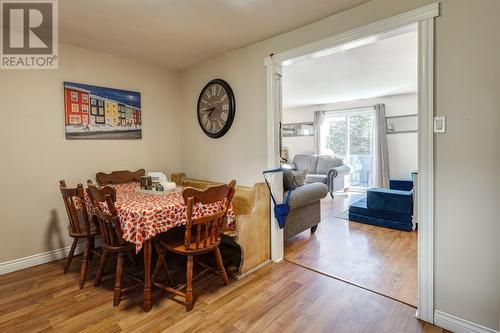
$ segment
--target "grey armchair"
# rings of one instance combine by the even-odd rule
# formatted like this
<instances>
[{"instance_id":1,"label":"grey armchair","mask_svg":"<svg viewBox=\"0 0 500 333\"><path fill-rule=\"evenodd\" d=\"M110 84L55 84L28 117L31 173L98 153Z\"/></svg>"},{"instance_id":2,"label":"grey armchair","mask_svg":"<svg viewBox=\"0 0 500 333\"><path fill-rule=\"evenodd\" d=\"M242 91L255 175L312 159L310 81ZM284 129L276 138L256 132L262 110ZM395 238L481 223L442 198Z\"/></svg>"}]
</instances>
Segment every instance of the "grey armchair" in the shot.
<instances>
[{"instance_id":1,"label":"grey armchair","mask_svg":"<svg viewBox=\"0 0 500 333\"><path fill-rule=\"evenodd\" d=\"M320 182L326 184L329 192L332 198L334 192L347 189L349 186L349 177L350 169L348 166L344 165L341 159L328 156L318 155L295 155L293 161L292 167L298 170L307 170L307 175L306 182L311 183Z\"/></svg>"}]
</instances>

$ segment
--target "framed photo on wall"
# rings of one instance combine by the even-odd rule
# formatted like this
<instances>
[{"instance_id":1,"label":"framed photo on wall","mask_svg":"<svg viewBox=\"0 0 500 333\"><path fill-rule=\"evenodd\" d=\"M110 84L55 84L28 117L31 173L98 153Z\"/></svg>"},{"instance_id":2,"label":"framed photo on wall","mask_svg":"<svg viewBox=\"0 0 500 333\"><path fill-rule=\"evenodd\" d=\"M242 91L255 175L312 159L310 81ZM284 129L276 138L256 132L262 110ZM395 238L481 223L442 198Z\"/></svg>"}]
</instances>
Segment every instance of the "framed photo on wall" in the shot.
<instances>
[{"instance_id":1,"label":"framed photo on wall","mask_svg":"<svg viewBox=\"0 0 500 333\"><path fill-rule=\"evenodd\" d=\"M70 82L64 82L64 91L65 127L66 139L142 139L142 134L141 93L123 90Z\"/></svg>"}]
</instances>

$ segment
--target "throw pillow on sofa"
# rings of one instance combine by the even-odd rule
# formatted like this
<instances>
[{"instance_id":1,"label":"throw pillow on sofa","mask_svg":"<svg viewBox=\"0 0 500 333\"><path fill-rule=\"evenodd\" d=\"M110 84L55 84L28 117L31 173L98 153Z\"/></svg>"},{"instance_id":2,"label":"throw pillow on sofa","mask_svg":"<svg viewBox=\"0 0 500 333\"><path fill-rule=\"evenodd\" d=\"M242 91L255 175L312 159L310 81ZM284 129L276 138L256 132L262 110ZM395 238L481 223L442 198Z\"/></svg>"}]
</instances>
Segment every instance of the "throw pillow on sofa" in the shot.
<instances>
[{"instance_id":1,"label":"throw pillow on sofa","mask_svg":"<svg viewBox=\"0 0 500 333\"><path fill-rule=\"evenodd\" d=\"M295 178L291 170L284 170L283 173L283 187L285 191L294 190L297 186L295 182Z\"/></svg>"},{"instance_id":2,"label":"throw pillow on sofa","mask_svg":"<svg viewBox=\"0 0 500 333\"><path fill-rule=\"evenodd\" d=\"M294 178L296 187L299 187L304 185L306 181L307 174L307 170L292 170L291 172Z\"/></svg>"}]
</instances>

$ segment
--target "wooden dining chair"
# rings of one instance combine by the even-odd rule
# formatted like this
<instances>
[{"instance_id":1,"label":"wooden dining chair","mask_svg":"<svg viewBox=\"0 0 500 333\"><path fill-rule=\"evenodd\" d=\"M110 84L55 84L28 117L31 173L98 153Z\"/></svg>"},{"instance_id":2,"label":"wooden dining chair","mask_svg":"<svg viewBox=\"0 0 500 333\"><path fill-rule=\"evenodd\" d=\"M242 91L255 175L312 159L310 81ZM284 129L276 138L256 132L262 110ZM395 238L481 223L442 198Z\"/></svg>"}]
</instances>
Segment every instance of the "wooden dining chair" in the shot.
<instances>
[{"instance_id":1,"label":"wooden dining chair","mask_svg":"<svg viewBox=\"0 0 500 333\"><path fill-rule=\"evenodd\" d=\"M122 171L114 171L108 174L99 171L96 175L96 180L98 184L102 186L112 184L118 184L136 181L139 181L141 177L145 175L145 169L140 169L134 172L126 170Z\"/></svg>"},{"instance_id":2,"label":"wooden dining chair","mask_svg":"<svg viewBox=\"0 0 500 333\"><path fill-rule=\"evenodd\" d=\"M170 251L178 254L187 256L186 285L175 289L165 285L158 281L154 281L155 285L160 287L173 294L184 297L186 305L186 311L190 311L193 306L192 281L208 271L213 270L205 265L205 269L193 279L193 269L194 257L207 253L214 252L220 275L227 286L229 282L224 266L219 248L221 240L221 235L230 205L235 192L235 186L236 182L233 180L227 185L214 186L202 191L192 188L185 188L182 193L184 201L187 207L187 220L183 238L175 235L170 235L166 233L157 240L157 245L158 257L155 271L159 269L165 261L166 252ZM204 205L221 202L225 203L219 208L212 212L208 215L198 218L193 217L194 206L199 203Z\"/></svg>"},{"instance_id":3,"label":"wooden dining chair","mask_svg":"<svg viewBox=\"0 0 500 333\"><path fill-rule=\"evenodd\" d=\"M85 192L82 184L78 184L76 188L67 188L65 180L60 180L59 183L62 196L67 213L69 222L69 236L74 239L64 267L64 273L66 274L72 261L77 244L81 239L86 240L81 264L79 284L80 289L84 287L88 266L88 260L91 259L94 251L95 237L99 232L97 221L94 217L88 214L85 203Z\"/></svg>"},{"instance_id":4,"label":"wooden dining chair","mask_svg":"<svg viewBox=\"0 0 500 333\"><path fill-rule=\"evenodd\" d=\"M115 189L108 186L101 188L96 187L95 185L89 184L87 191L92 203L95 214L100 224L102 242L101 246L103 251L99 268L97 272L94 285L99 287L105 266L110 255L114 253L118 253L116 268L116 272L114 289L113 306L119 305L121 298L121 294L139 286L142 281L132 276L126 276L140 283L127 288L122 288L122 280L124 273L124 261L126 256L134 263L132 252L135 253L135 245L124 240L122 236L122 232L115 205L116 195ZM107 208L107 212L103 206Z\"/></svg>"}]
</instances>

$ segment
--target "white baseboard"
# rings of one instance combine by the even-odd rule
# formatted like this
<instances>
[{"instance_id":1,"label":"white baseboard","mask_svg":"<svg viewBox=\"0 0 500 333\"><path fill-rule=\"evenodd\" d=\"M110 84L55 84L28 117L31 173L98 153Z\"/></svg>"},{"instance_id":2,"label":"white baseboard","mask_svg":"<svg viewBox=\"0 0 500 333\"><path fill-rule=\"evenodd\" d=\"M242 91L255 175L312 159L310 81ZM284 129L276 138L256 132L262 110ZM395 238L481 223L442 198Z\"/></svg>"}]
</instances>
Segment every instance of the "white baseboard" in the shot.
<instances>
[{"instance_id":1,"label":"white baseboard","mask_svg":"<svg viewBox=\"0 0 500 333\"><path fill-rule=\"evenodd\" d=\"M46 263L57 260L67 257L71 246L66 247L62 248L26 257L0 263L0 275L2 275L23 269ZM75 250L75 255L83 252L85 241L80 241ZM99 244L99 239L96 239L96 246L100 245Z\"/></svg>"},{"instance_id":2,"label":"white baseboard","mask_svg":"<svg viewBox=\"0 0 500 333\"><path fill-rule=\"evenodd\" d=\"M500 333L498 330L495 330L461 318L438 310L434 310L434 324L440 327L451 331L457 333Z\"/></svg>"}]
</instances>

